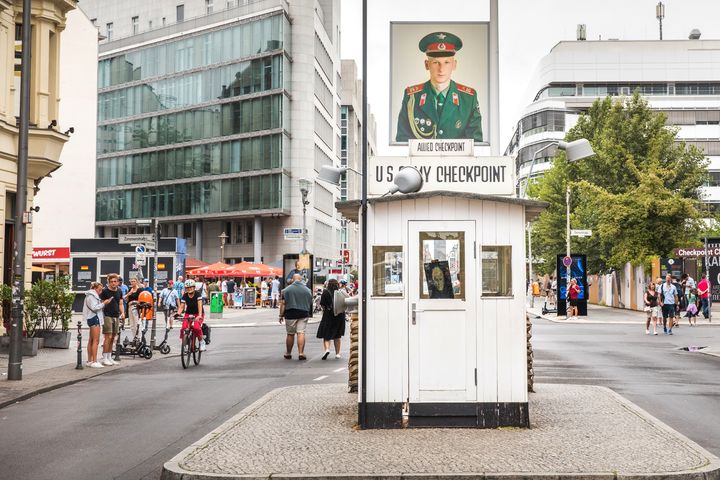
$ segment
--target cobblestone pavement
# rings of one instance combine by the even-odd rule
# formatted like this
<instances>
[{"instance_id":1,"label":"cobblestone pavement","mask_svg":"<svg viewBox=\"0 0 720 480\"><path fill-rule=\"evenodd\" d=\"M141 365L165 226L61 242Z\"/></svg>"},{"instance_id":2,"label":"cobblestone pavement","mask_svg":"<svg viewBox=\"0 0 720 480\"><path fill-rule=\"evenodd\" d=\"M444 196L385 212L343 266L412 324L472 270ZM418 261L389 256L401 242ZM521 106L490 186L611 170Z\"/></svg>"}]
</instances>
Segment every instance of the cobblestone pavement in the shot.
<instances>
[{"instance_id":1,"label":"cobblestone pavement","mask_svg":"<svg viewBox=\"0 0 720 480\"><path fill-rule=\"evenodd\" d=\"M398 478L402 476L432 476L436 478L498 478L521 478L567 476L578 478L640 478L663 474L662 478L720 479L720 462L708 452L605 387L540 384L530 400L531 430L509 428L492 430L461 429L356 430L357 397L347 393L344 384L290 386L273 391L165 464L163 479L240 478L312 478L333 477L356 478Z\"/></svg>"}]
</instances>

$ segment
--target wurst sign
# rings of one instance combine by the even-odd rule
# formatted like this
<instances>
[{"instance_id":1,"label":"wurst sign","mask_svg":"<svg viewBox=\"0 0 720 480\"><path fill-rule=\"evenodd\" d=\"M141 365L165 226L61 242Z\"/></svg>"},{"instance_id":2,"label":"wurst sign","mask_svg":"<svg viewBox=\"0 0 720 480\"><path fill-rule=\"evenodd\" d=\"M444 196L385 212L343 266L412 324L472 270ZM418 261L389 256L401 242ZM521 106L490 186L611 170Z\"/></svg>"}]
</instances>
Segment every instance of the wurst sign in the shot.
<instances>
[{"instance_id":1,"label":"wurst sign","mask_svg":"<svg viewBox=\"0 0 720 480\"><path fill-rule=\"evenodd\" d=\"M402 169L409 166L415 167L420 173L424 182L422 192L435 191L443 191L465 192L505 196L514 195L515 189L515 173L511 157L456 157L451 159L440 157L423 156L406 158L390 157L375 157L370 160L369 168L368 191L370 195L384 195L393 185L394 176Z\"/></svg>"}]
</instances>

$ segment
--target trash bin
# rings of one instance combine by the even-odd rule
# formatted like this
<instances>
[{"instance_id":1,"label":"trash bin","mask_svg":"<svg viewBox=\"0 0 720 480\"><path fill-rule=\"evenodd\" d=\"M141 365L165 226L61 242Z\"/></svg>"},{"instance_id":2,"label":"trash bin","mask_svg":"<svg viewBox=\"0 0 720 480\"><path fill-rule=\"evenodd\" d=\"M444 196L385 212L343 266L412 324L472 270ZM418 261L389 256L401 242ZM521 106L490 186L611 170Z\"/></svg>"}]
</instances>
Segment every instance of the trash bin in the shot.
<instances>
[{"instance_id":1,"label":"trash bin","mask_svg":"<svg viewBox=\"0 0 720 480\"><path fill-rule=\"evenodd\" d=\"M222 313L224 304L223 303L223 298L221 292L212 292L211 295L210 313Z\"/></svg>"}]
</instances>

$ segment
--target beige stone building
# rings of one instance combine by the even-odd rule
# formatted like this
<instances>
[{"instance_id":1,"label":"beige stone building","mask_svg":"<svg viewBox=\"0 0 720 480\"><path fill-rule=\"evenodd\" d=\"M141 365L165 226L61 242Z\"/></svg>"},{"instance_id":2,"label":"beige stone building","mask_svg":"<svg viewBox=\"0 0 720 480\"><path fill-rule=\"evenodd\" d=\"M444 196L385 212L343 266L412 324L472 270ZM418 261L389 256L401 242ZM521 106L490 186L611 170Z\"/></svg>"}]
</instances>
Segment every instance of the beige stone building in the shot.
<instances>
[{"instance_id":1,"label":"beige stone building","mask_svg":"<svg viewBox=\"0 0 720 480\"><path fill-rule=\"evenodd\" d=\"M28 182L28 208L32 206L35 190L43 178L61 166L59 159L64 143L68 140L59 112L59 78L61 33L65 27L67 13L78 5L75 0L32 0L32 66L30 96ZM20 59L22 47L22 0L0 0L0 217L4 223L0 231L0 280L8 285L11 280L12 247L15 228L13 217L15 201L19 129L18 124L20 98ZM27 228L26 257L26 281L30 279L32 240L32 224Z\"/></svg>"}]
</instances>

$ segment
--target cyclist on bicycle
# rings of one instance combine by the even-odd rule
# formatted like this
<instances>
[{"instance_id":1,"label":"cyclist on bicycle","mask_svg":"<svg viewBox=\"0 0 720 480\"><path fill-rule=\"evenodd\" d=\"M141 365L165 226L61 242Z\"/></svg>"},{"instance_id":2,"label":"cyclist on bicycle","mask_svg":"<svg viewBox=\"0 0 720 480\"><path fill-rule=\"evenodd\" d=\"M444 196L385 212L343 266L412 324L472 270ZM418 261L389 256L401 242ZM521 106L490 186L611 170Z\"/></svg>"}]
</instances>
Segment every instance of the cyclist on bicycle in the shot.
<instances>
[{"instance_id":1,"label":"cyclist on bicycle","mask_svg":"<svg viewBox=\"0 0 720 480\"><path fill-rule=\"evenodd\" d=\"M206 343L202 332L203 314L203 305L201 295L195 291L195 284L194 280L187 280L184 285L185 287L185 293L183 294L177 315L183 317L183 323L180 337L182 340L182 334L189 325L189 316L195 316L192 325L192 329L197 336L201 338L200 347L200 351L206 351Z\"/></svg>"}]
</instances>

